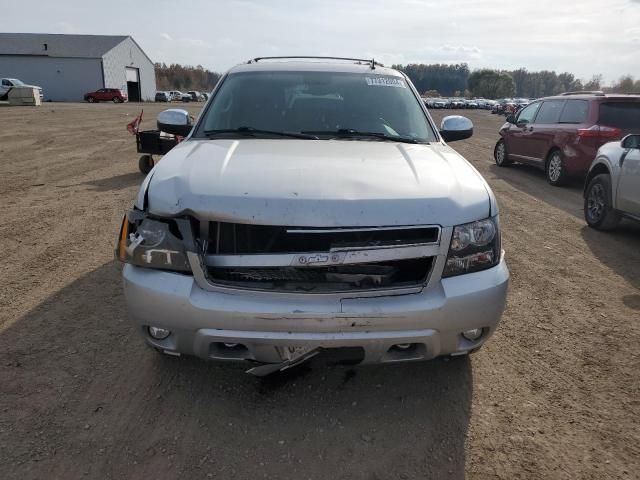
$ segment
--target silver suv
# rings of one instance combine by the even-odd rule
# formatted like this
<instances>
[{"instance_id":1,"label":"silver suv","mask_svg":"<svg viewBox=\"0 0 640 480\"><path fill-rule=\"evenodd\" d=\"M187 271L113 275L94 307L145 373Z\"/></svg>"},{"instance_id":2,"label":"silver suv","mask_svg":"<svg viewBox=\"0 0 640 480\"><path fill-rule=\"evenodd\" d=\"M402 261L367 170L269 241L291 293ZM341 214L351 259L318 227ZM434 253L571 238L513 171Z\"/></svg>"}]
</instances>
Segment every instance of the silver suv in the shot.
<instances>
[{"instance_id":1,"label":"silver suv","mask_svg":"<svg viewBox=\"0 0 640 480\"><path fill-rule=\"evenodd\" d=\"M389 363L430 359L444 355L463 355L476 350L494 333L504 308L509 275L501 246L498 206L491 190L480 174L445 142L471 137L472 122L461 116L446 117L437 130L414 86L404 74L368 60L259 58L233 68L221 79L194 126L186 110L170 109L158 115L159 130L185 137L146 177L133 208L124 217L115 254L124 264L124 290L130 317L149 344L167 355L187 354L215 360L249 360L259 364L251 373L264 374L290 367L328 348L364 363Z\"/></svg>"},{"instance_id":2,"label":"silver suv","mask_svg":"<svg viewBox=\"0 0 640 480\"><path fill-rule=\"evenodd\" d=\"M621 142L611 142L604 145L600 148L587 176L584 193L584 210L585 218L589 226L601 230L611 230L615 228L622 217L640 220L640 134L627 135Z\"/></svg>"}]
</instances>

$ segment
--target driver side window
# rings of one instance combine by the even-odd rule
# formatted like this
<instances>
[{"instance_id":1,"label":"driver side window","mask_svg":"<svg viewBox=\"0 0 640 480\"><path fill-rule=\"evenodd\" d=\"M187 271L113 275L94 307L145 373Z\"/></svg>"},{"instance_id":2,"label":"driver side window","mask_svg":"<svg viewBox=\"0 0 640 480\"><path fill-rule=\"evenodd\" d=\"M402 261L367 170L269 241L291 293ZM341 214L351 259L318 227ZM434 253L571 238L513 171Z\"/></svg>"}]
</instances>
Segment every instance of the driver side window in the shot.
<instances>
[{"instance_id":1,"label":"driver side window","mask_svg":"<svg viewBox=\"0 0 640 480\"><path fill-rule=\"evenodd\" d=\"M538 102L527 106L520 112L516 119L516 123L520 124L529 123L533 123L535 117L541 104L542 103Z\"/></svg>"}]
</instances>

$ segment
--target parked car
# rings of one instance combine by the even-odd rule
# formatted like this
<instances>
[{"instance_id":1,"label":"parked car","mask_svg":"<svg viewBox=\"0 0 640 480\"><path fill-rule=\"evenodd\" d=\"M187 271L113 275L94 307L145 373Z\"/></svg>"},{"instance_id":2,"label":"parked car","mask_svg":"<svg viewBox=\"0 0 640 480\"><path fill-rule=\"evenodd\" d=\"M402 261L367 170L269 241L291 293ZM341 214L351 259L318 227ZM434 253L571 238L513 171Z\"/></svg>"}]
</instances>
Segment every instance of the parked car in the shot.
<instances>
[{"instance_id":1,"label":"parked car","mask_svg":"<svg viewBox=\"0 0 640 480\"><path fill-rule=\"evenodd\" d=\"M439 105L443 108L451 108L451 100L448 98L441 98L438 102ZM438 108L440 108L439 106Z\"/></svg>"},{"instance_id":2,"label":"parked car","mask_svg":"<svg viewBox=\"0 0 640 480\"><path fill-rule=\"evenodd\" d=\"M484 108L487 110L491 111L491 113L494 113L493 110L495 106L498 102L494 100L487 100L486 99Z\"/></svg>"},{"instance_id":3,"label":"parked car","mask_svg":"<svg viewBox=\"0 0 640 480\"><path fill-rule=\"evenodd\" d=\"M517 113L519 111L520 107L516 100L510 100L503 104L502 110L502 114L506 116L513 115Z\"/></svg>"},{"instance_id":4,"label":"parked car","mask_svg":"<svg viewBox=\"0 0 640 480\"><path fill-rule=\"evenodd\" d=\"M458 109L465 108L465 99L463 98L453 98L451 101L451 108Z\"/></svg>"},{"instance_id":5,"label":"parked car","mask_svg":"<svg viewBox=\"0 0 640 480\"><path fill-rule=\"evenodd\" d=\"M6 100L11 89L15 87L29 87L38 89L40 98L41 100L44 97L42 88L38 86L30 85L26 84L20 80L15 78L2 78L0 81L0 100Z\"/></svg>"},{"instance_id":6,"label":"parked car","mask_svg":"<svg viewBox=\"0 0 640 480\"><path fill-rule=\"evenodd\" d=\"M156 93L155 97L155 101L158 102L170 102L172 98L170 92L162 91L160 91Z\"/></svg>"},{"instance_id":7,"label":"parked car","mask_svg":"<svg viewBox=\"0 0 640 480\"><path fill-rule=\"evenodd\" d=\"M190 91L186 93L191 97L191 100L195 102L199 102L204 100L204 98L200 92L198 91Z\"/></svg>"},{"instance_id":8,"label":"parked car","mask_svg":"<svg viewBox=\"0 0 640 480\"><path fill-rule=\"evenodd\" d=\"M434 109L443 109L447 108L448 104L448 103L447 99L437 98L438 99L434 99L433 106Z\"/></svg>"},{"instance_id":9,"label":"parked car","mask_svg":"<svg viewBox=\"0 0 640 480\"><path fill-rule=\"evenodd\" d=\"M587 176L584 192L584 213L587 224L593 228L601 230L610 230L615 229L622 217L629 218L640 221L640 134L627 135L622 141L608 142L600 148Z\"/></svg>"},{"instance_id":10,"label":"parked car","mask_svg":"<svg viewBox=\"0 0 640 480\"><path fill-rule=\"evenodd\" d=\"M102 101L110 101L114 103L122 103L127 101L127 93L120 89L112 88L102 88L93 92L89 92L84 95L84 100L90 103L94 103Z\"/></svg>"},{"instance_id":11,"label":"parked car","mask_svg":"<svg viewBox=\"0 0 640 480\"><path fill-rule=\"evenodd\" d=\"M553 185L562 185L571 176L585 176L599 148L604 144L614 140L619 140L630 133L640 133L640 96L595 94L565 95L545 98L532 103L519 112L516 116L510 116L499 132L500 138L495 147L494 156L498 166L505 166L515 161L536 166L544 170L548 181Z\"/></svg>"},{"instance_id":12,"label":"parked car","mask_svg":"<svg viewBox=\"0 0 640 480\"><path fill-rule=\"evenodd\" d=\"M422 97L421 99L427 108L433 108L433 103L434 99L432 98L428 98Z\"/></svg>"},{"instance_id":13,"label":"parked car","mask_svg":"<svg viewBox=\"0 0 640 480\"><path fill-rule=\"evenodd\" d=\"M469 100L469 99L464 101L464 108L469 109L478 109L479 105L478 104L475 100Z\"/></svg>"},{"instance_id":14,"label":"parked car","mask_svg":"<svg viewBox=\"0 0 640 480\"><path fill-rule=\"evenodd\" d=\"M467 354L482 346L495 330L504 308L509 275L501 248L497 201L490 188L472 165L445 143L471 137L473 124L462 116L447 116L438 130L413 85L404 73L378 65L372 70L370 60L323 62L281 61L276 64L257 59L233 68L217 86L215 95L193 126L187 111L171 108L158 116L158 130L186 137L155 166L143 183L134 206L124 217L115 254L123 263L124 291L130 317L149 345L169 355L187 354L215 360L250 360L261 365L251 370L256 375L280 370L307 359L322 349L336 349L366 363L393 363Z\"/></svg>"},{"instance_id":15,"label":"parked car","mask_svg":"<svg viewBox=\"0 0 640 480\"><path fill-rule=\"evenodd\" d=\"M496 101L492 108L491 113L496 114L503 114L506 104L511 100L509 99L501 99L497 101Z\"/></svg>"},{"instance_id":16,"label":"parked car","mask_svg":"<svg viewBox=\"0 0 640 480\"><path fill-rule=\"evenodd\" d=\"M168 92L170 93L172 101L181 101L184 94L180 91L172 91Z\"/></svg>"},{"instance_id":17,"label":"parked car","mask_svg":"<svg viewBox=\"0 0 640 480\"><path fill-rule=\"evenodd\" d=\"M425 104L428 108L435 109L441 109L446 108L446 104L447 104L446 100L441 98L423 98L423 100Z\"/></svg>"},{"instance_id":18,"label":"parked car","mask_svg":"<svg viewBox=\"0 0 640 480\"><path fill-rule=\"evenodd\" d=\"M206 92L202 92L202 94L204 101L207 101L209 98L209 94Z\"/></svg>"}]
</instances>

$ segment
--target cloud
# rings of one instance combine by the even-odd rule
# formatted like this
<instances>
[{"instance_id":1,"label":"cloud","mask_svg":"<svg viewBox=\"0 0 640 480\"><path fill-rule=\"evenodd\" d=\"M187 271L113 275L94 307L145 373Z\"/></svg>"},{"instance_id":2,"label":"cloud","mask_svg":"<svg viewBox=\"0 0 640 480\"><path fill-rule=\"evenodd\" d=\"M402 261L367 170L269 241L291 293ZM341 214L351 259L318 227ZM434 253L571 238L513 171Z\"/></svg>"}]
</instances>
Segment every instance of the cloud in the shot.
<instances>
[{"instance_id":1,"label":"cloud","mask_svg":"<svg viewBox=\"0 0 640 480\"><path fill-rule=\"evenodd\" d=\"M458 57L462 60L467 59L477 59L482 57L482 53L481 49L475 46L454 46L446 44L441 47L442 51L452 54L456 57Z\"/></svg>"},{"instance_id":2,"label":"cloud","mask_svg":"<svg viewBox=\"0 0 640 480\"><path fill-rule=\"evenodd\" d=\"M169 34L165 32L166 33L161 33L160 37L168 41L172 41L173 39Z\"/></svg>"},{"instance_id":3,"label":"cloud","mask_svg":"<svg viewBox=\"0 0 640 480\"><path fill-rule=\"evenodd\" d=\"M183 44L190 47L203 48L211 48L211 44L201 39L195 38L190 38L186 37L188 38L180 38L178 41Z\"/></svg>"},{"instance_id":4,"label":"cloud","mask_svg":"<svg viewBox=\"0 0 640 480\"><path fill-rule=\"evenodd\" d=\"M57 31L64 34L73 34L78 33L77 28L73 25L72 24L67 22L61 21L62 22L57 22L55 25Z\"/></svg>"}]
</instances>

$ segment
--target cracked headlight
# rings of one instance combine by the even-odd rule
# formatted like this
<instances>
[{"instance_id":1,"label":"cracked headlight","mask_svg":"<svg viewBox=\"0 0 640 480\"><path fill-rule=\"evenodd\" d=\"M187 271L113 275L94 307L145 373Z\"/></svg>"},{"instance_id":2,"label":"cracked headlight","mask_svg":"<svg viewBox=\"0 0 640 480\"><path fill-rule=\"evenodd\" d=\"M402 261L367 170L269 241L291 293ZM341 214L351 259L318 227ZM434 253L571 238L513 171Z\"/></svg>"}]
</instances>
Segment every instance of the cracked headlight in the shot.
<instances>
[{"instance_id":1,"label":"cracked headlight","mask_svg":"<svg viewBox=\"0 0 640 480\"><path fill-rule=\"evenodd\" d=\"M498 216L454 227L448 254L442 277L449 277L484 270L495 266L499 263L501 254L501 242Z\"/></svg>"},{"instance_id":2,"label":"cracked headlight","mask_svg":"<svg viewBox=\"0 0 640 480\"><path fill-rule=\"evenodd\" d=\"M184 272L190 272L191 270L182 238L175 222L171 220L162 220L149 218L143 212L132 210L124 216L115 252L116 258L123 262L143 267Z\"/></svg>"}]
</instances>

